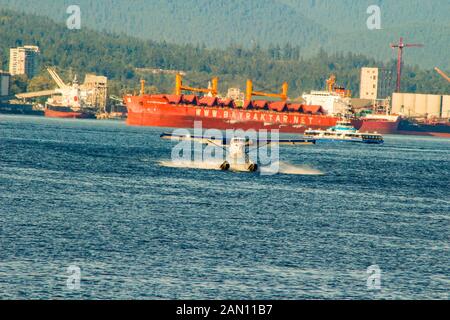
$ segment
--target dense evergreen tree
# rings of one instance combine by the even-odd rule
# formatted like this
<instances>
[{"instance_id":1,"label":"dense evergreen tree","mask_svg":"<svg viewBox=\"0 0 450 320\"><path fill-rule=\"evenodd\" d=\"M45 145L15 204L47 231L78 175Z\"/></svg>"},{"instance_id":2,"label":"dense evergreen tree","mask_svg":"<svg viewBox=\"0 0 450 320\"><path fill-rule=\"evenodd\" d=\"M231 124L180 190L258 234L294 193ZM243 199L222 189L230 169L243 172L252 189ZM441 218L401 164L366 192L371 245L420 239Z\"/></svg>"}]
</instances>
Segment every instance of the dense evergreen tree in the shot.
<instances>
[{"instance_id":1,"label":"dense evergreen tree","mask_svg":"<svg viewBox=\"0 0 450 320\"><path fill-rule=\"evenodd\" d=\"M282 47L276 44L267 49L263 49L255 42L250 50L238 45L233 45L226 49L208 49L201 45L175 45L164 42L146 41L123 35L100 33L83 28L82 30L69 30L63 25L38 16L21 14L3 10L0 14L0 60L6 69L10 47L20 44L39 45L41 49L42 71L29 85L30 89L47 89L49 85L44 79L49 79L45 71L44 66L57 66L64 81L71 82L76 72L81 80L85 73L91 72L107 76L110 80L111 94L118 95L138 89L141 76L146 79L152 91L171 92L174 84L174 76L143 73L136 68L156 68L187 71L186 83L205 86L213 76L220 76L220 89L224 94L228 87L235 86L244 87L246 78L254 79L256 89L279 91L282 81L288 81L290 85L290 97L296 97L307 90L324 88L326 78L332 73L336 74L339 84L346 86L357 94L359 89L359 69L364 66L376 66L390 69L394 68L394 61L383 63L360 54L348 53L328 53L324 48L314 57L302 56L300 47L289 44ZM448 93L448 84L432 70L424 71L418 67L405 66L404 86L406 91ZM25 79L14 79L13 88L15 92L24 91Z\"/></svg>"},{"instance_id":2,"label":"dense evergreen tree","mask_svg":"<svg viewBox=\"0 0 450 320\"><path fill-rule=\"evenodd\" d=\"M304 56L311 57L317 53L318 48L322 47L329 52L350 51L363 54L384 61L394 58L396 53L389 49L389 43L397 41L402 36L409 42L425 43L425 48L408 50L405 58L407 62L429 68L438 66L444 69L450 69L450 60L448 59L450 26L448 16L450 9L450 0L316 0L254 0L250 1L234 0L135 0L48 0L32 1L28 0L0 0L0 8L10 8L43 15L64 23L68 16L66 10L69 5L78 4L81 9L81 28L91 28L96 30L127 34L141 38L180 44L204 45L209 48L225 48L235 43L249 50L256 42L263 48L268 48L270 44L289 50L288 46L299 46ZM381 30L369 30L366 23L369 16L366 9L373 5L379 5L381 12ZM291 54L282 50L274 53L285 55L284 58L293 58Z\"/></svg>"}]
</instances>

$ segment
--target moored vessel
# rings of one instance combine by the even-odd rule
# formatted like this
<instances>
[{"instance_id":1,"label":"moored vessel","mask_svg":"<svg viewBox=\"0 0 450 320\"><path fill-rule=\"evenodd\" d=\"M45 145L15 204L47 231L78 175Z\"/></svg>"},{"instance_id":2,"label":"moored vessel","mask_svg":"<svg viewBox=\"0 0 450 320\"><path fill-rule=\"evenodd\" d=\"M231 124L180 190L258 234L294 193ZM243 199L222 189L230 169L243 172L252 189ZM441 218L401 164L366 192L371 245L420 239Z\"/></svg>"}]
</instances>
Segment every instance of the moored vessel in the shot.
<instances>
[{"instance_id":1,"label":"moored vessel","mask_svg":"<svg viewBox=\"0 0 450 320\"><path fill-rule=\"evenodd\" d=\"M245 100L240 108L235 100L217 97L217 78L212 80L212 86L207 89L199 89L183 86L181 76L177 75L176 81L175 94L165 95L146 95L143 81L140 94L139 96L128 95L123 98L128 111L127 125L181 128L193 128L196 122L201 122L201 126L206 129L211 128L222 130L231 129L277 130L288 133L304 133L307 128L328 128L334 126L341 117L327 113L322 106L288 102L287 97L288 85L284 82L281 94L276 94L254 91L252 82L248 80ZM277 98L282 101L252 100L253 96ZM182 91L201 92L208 95L201 97L193 94L185 95ZM362 121L355 119L351 119L352 125L360 129Z\"/></svg>"},{"instance_id":2,"label":"moored vessel","mask_svg":"<svg viewBox=\"0 0 450 320\"><path fill-rule=\"evenodd\" d=\"M305 137L317 139L315 140L319 141L329 141L352 142L372 144L382 144L384 140L382 135L376 132L372 133L368 132L359 132L347 119L343 119L337 122L336 126L330 128L325 130L319 129L320 130L309 129L305 131Z\"/></svg>"},{"instance_id":3,"label":"moored vessel","mask_svg":"<svg viewBox=\"0 0 450 320\"><path fill-rule=\"evenodd\" d=\"M412 135L437 136L436 137L450 138L450 122L448 119L430 120L424 120L420 121L407 118L404 118L399 122L398 131L399 134Z\"/></svg>"},{"instance_id":4,"label":"moored vessel","mask_svg":"<svg viewBox=\"0 0 450 320\"><path fill-rule=\"evenodd\" d=\"M67 86L65 85L61 88L56 90L57 93L62 94L57 96L53 96L47 100L45 107L45 116L53 118L61 118L84 119L95 118L96 112L94 108L89 107L84 104L84 100L81 94L80 86L75 76L72 86Z\"/></svg>"}]
</instances>

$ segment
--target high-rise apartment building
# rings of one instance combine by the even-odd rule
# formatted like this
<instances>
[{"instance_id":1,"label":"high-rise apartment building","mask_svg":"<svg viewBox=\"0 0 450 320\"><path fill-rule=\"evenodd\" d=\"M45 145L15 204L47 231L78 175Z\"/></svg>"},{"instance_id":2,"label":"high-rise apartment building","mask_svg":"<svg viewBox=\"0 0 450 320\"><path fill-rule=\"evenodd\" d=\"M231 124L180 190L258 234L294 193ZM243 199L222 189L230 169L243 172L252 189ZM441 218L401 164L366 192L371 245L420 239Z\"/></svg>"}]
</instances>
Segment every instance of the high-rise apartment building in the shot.
<instances>
[{"instance_id":1,"label":"high-rise apartment building","mask_svg":"<svg viewBox=\"0 0 450 320\"><path fill-rule=\"evenodd\" d=\"M362 68L361 71L360 94L360 99L367 99L376 100L378 96L378 84L379 72L378 68Z\"/></svg>"},{"instance_id":2,"label":"high-rise apartment building","mask_svg":"<svg viewBox=\"0 0 450 320\"><path fill-rule=\"evenodd\" d=\"M23 47L11 48L10 53L9 72L12 76L17 75L26 75L30 78L34 77L38 71L38 59L40 52L39 47L35 46L25 46Z\"/></svg>"}]
</instances>

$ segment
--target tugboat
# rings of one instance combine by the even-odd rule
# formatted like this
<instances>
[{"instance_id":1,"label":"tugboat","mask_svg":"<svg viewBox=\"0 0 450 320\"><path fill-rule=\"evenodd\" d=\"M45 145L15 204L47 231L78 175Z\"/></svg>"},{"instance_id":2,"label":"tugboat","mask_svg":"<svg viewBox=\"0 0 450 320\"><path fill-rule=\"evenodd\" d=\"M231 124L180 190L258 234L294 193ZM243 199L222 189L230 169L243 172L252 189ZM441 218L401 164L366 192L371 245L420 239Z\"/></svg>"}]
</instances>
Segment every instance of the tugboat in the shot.
<instances>
[{"instance_id":1,"label":"tugboat","mask_svg":"<svg viewBox=\"0 0 450 320\"><path fill-rule=\"evenodd\" d=\"M309 129L305 131L305 137L309 138L313 138L319 141L328 141L351 142L373 144L380 144L384 143L383 135L376 133L361 133L352 125L350 121L346 119L343 119L337 122L336 126L330 128L326 130L317 130Z\"/></svg>"}]
</instances>

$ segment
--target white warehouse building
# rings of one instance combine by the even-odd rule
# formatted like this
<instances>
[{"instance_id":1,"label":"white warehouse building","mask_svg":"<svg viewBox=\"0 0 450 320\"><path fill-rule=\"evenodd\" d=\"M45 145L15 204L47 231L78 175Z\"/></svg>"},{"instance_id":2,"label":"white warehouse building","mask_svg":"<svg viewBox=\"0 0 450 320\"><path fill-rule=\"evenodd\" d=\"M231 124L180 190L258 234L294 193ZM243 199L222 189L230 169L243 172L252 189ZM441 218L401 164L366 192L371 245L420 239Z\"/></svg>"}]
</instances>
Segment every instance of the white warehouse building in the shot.
<instances>
[{"instance_id":1,"label":"white warehouse building","mask_svg":"<svg viewBox=\"0 0 450 320\"><path fill-rule=\"evenodd\" d=\"M404 115L410 117L445 118L450 118L450 95L419 94L411 93L394 93L392 100L392 113Z\"/></svg>"}]
</instances>

